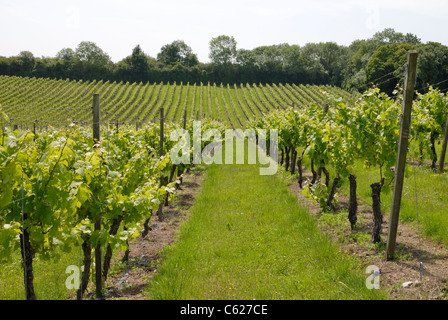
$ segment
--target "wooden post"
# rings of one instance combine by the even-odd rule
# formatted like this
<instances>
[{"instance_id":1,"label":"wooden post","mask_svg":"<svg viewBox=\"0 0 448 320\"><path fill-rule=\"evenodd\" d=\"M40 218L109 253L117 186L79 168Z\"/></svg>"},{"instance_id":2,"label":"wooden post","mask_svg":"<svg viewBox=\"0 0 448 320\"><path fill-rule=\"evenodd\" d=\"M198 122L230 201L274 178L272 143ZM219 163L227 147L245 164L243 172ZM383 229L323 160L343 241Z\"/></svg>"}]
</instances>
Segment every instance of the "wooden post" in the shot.
<instances>
[{"instance_id":1,"label":"wooden post","mask_svg":"<svg viewBox=\"0 0 448 320\"><path fill-rule=\"evenodd\" d=\"M402 109L402 114L399 137L397 159L395 169L395 173L393 193L389 227L386 251L386 259L389 260L393 259L395 249L399 215L402 193L405 169L407 153L409 133L410 124L416 74L417 58L418 54L416 50L408 51L407 64L407 71L405 81L404 93Z\"/></svg>"},{"instance_id":2,"label":"wooden post","mask_svg":"<svg viewBox=\"0 0 448 320\"><path fill-rule=\"evenodd\" d=\"M186 124L187 112L185 108L184 112L183 125L183 129L186 129Z\"/></svg>"},{"instance_id":3,"label":"wooden post","mask_svg":"<svg viewBox=\"0 0 448 320\"><path fill-rule=\"evenodd\" d=\"M100 140L100 107L99 94L94 94L93 97L93 105L92 109L93 113L93 134L94 144L98 143Z\"/></svg>"},{"instance_id":4,"label":"wooden post","mask_svg":"<svg viewBox=\"0 0 448 320\"><path fill-rule=\"evenodd\" d=\"M160 138L159 155L160 157L163 156L163 144L164 134L163 130L164 120L164 110L162 107L160 110Z\"/></svg>"},{"instance_id":5,"label":"wooden post","mask_svg":"<svg viewBox=\"0 0 448 320\"><path fill-rule=\"evenodd\" d=\"M107 151L109 155L110 150L108 149L110 149L109 140L109 120L108 113L106 110L106 124L107 140Z\"/></svg>"},{"instance_id":6,"label":"wooden post","mask_svg":"<svg viewBox=\"0 0 448 320\"><path fill-rule=\"evenodd\" d=\"M447 118L444 136L441 153L439 165L439 173L442 173L443 171L445 158L448 141L448 111L447 114Z\"/></svg>"},{"instance_id":7,"label":"wooden post","mask_svg":"<svg viewBox=\"0 0 448 320\"><path fill-rule=\"evenodd\" d=\"M0 117L1 123L2 137L1 136L2 141L1 146L4 146L4 140L5 136L4 129L3 121Z\"/></svg>"},{"instance_id":8,"label":"wooden post","mask_svg":"<svg viewBox=\"0 0 448 320\"><path fill-rule=\"evenodd\" d=\"M102 262L101 245L99 241L95 249L95 274L96 296L97 299L103 299L102 288ZM93 94L93 108L92 106L93 113L93 138L94 148L100 141L100 105L99 94ZM101 231L101 218L100 216L96 218L94 225L94 231Z\"/></svg>"},{"instance_id":9,"label":"wooden post","mask_svg":"<svg viewBox=\"0 0 448 320\"><path fill-rule=\"evenodd\" d=\"M326 114L328 111L329 107L329 103L327 101L324 105L323 112L323 119L325 118Z\"/></svg>"},{"instance_id":10,"label":"wooden post","mask_svg":"<svg viewBox=\"0 0 448 320\"><path fill-rule=\"evenodd\" d=\"M164 118L164 111L163 106L160 110L160 137L159 156L162 157L163 155L163 146L164 134L163 130ZM157 213L160 222L163 218L163 201L159 206ZM164 179L163 174L160 179L160 186L163 186L164 182Z\"/></svg>"}]
</instances>

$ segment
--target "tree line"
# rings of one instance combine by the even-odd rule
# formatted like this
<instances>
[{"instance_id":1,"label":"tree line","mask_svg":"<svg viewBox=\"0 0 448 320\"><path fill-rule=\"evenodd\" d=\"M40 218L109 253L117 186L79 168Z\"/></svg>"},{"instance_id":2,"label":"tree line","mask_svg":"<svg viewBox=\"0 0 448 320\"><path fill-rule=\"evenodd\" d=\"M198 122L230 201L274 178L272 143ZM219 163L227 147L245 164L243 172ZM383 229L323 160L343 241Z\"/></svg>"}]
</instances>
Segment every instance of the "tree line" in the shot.
<instances>
[{"instance_id":1,"label":"tree line","mask_svg":"<svg viewBox=\"0 0 448 320\"><path fill-rule=\"evenodd\" d=\"M83 41L75 49L65 48L59 51L55 57L36 57L29 51L22 51L17 56L0 57L0 74L62 79L143 82L156 82L225 83L283 83L333 85L349 90L363 91L374 83L387 93L391 93L404 77L403 67L406 61L407 50L414 49L419 51L417 88L424 88L429 84L441 83L448 78L448 46L435 42L422 43L421 39L410 33L404 34L391 28L387 28L367 39L353 41L348 47L332 42L309 43L303 46L284 44L257 47L252 50L237 48L237 42L233 36L221 35L209 40L209 63L201 63L191 48L182 40L175 41L162 47L156 57L148 56L138 44L129 56L116 63L112 62L110 56L93 42ZM441 89L448 88L448 81L441 84Z\"/></svg>"}]
</instances>

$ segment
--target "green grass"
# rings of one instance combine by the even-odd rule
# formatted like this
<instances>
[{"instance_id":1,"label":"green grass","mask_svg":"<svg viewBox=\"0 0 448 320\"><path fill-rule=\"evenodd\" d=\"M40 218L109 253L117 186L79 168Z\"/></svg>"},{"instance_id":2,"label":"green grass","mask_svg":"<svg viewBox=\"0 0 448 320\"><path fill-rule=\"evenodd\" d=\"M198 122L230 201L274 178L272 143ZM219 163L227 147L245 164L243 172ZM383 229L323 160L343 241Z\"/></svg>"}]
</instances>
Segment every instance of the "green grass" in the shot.
<instances>
[{"instance_id":1,"label":"green grass","mask_svg":"<svg viewBox=\"0 0 448 320\"><path fill-rule=\"evenodd\" d=\"M424 236L428 236L447 245L448 245L448 182L447 173L442 174L438 174L425 166L409 168L405 176L400 213L400 223L411 223L418 227ZM361 164L357 164L356 168L357 170L358 196L364 203L371 205L372 201L370 184L375 182L378 176L377 169L371 168L363 168ZM391 209L393 184L389 189L384 190L381 195L381 207L384 214L389 215ZM342 192L348 196L349 186L348 181L342 183Z\"/></svg>"},{"instance_id":2,"label":"green grass","mask_svg":"<svg viewBox=\"0 0 448 320\"><path fill-rule=\"evenodd\" d=\"M162 254L163 258L159 269L146 293L149 299L381 299L386 297L382 291L368 290L365 285L366 276L358 261L341 255L334 244L319 231L315 221L305 209L300 207L295 196L291 194L278 176L260 176L258 165L212 165L207 168L201 191L192 208L192 216L181 226L176 244L165 249Z\"/></svg>"},{"instance_id":3,"label":"green grass","mask_svg":"<svg viewBox=\"0 0 448 320\"><path fill-rule=\"evenodd\" d=\"M439 174L428 167L428 158L425 158L424 165L418 166L407 166L404 182L400 212L400 223L409 223L414 225L416 230L419 229L422 235L427 236L448 246L448 167L446 166L443 174ZM372 167L368 168L363 166L363 162L359 161L354 165L354 171L357 178L357 195L360 202L372 206L371 189L371 184L379 181L379 169ZM384 188L381 193L381 206L383 214L388 215L390 214L392 200L393 182L389 186ZM348 179L342 179L340 183L341 187L338 191L348 197L349 193L349 183ZM310 165L310 160L306 157L304 159L304 165L309 171ZM439 158L440 154L441 145L436 144L436 150ZM329 167L332 180L334 176L334 171ZM412 162L417 163L411 153L408 158L412 158ZM415 152L415 146L411 146L411 151Z\"/></svg>"},{"instance_id":4,"label":"green grass","mask_svg":"<svg viewBox=\"0 0 448 320\"><path fill-rule=\"evenodd\" d=\"M66 286L66 280L72 273L66 273L67 266L74 265L79 266L82 258L79 248L75 248L69 253L61 253L61 258L56 262L53 260L46 261L36 256L33 262L34 286L36 296L38 300L64 300L76 294L75 290L69 290ZM0 263L0 300L24 300L25 296L23 272L21 261L20 252L16 252L13 257L13 263Z\"/></svg>"}]
</instances>

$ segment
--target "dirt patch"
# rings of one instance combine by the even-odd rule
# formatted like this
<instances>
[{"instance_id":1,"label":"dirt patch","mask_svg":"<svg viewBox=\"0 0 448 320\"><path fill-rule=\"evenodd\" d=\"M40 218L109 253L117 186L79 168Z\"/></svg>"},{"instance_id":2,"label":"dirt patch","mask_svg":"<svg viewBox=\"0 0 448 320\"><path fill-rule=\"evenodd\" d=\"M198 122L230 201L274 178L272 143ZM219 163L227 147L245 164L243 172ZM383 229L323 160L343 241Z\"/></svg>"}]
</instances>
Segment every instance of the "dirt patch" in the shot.
<instances>
[{"instance_id":1,"label":"dirt patch","mask_svg":"<svg viewBox=\"0 0 448 320\"><path fill-rule=\"evenodd\" d=\"M190 172L184 175L183 182L180 187L176 192L176 196L168 205L163 207L163 220L159 222L159 218L156 215L152 216L149 224L150 228L149 232L145 237L139 236L130 243L130 251L127 263L120 263L125 252L120 252L114 259L114 267L116 271L109 276L105 285L107 299L122 299L139 300L144 299L143 291L147 288L150 280L157 271L160 259L160 252L165 246L170 245L176 241L177 231L181 223L188 219L190 213L190 209L199 190L203 177L203 170L193 168Z\"/></svg>"},{"instance_id":2,"label":"dirt patch","mask_svg":"<svg viewBox=\"0 0 448 320\"><path fill-rule=\"evenodd\" d=\"M358 203L358 221L355 229L351 230L347 217L344 226L323 224L321 228L339 244L341 252L348 255L358 257L364 266L374 265L380 268L380 286L389 292L391 299L404 299L408 300L427 299L447 299L448 259L448 249L445 245L419 235L418 229L411 224L399 223L398 232L395 252L397 257L393 262L385 260L385 252L389 223L389 216L383 213L382 231L381 236L382 240L381 244L373 245L369 237L373 226L373 218L372 207L364 203ZM288 187L292 194L296 195L301 205L306 206L312 215L318 218L323 214L320 206L303 195L298 183L292 183ZM336 209L336 213L348 212L348 197L338 193L339 200ZM310 178L308 172L304 178Z\"/></svg>"}]
</instances>

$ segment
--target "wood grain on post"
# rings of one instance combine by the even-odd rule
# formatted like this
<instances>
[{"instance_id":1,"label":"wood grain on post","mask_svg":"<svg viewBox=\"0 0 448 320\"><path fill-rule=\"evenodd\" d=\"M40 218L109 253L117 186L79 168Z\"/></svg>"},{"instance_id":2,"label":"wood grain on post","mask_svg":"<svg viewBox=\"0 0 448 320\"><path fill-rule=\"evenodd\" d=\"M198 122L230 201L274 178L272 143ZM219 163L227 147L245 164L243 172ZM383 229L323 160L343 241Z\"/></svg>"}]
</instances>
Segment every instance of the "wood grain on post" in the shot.
<instances>
[{"instance_id":1,"label":"wood grain on post","mask_svg":"<svg viewBox=\"0 0 448 320\"><path fill-rule=\"evenodd\" d=\"M160 143L159 156L162 157L163 155L163 148L164 132L163 128L164 122L164 110L162 107L160 110ZM161 221L163 220L163 201L159 206L157 213L160 222ZM160 186L163 186L164 184L164 176L162 175L160 179Z\"/></svg>"},{"instance_id":2,"label":"wood grain on post","mask_svg":"<svg viewBox=\"0 0 448 320\"><path fill-rule=\"evenodd\" d=\"M407 153L411 115L416 75L417 58L418 54L416 50L412 50L408 51L407 62L407 70L406 74L402 110L402 116L401 120L397 159L395 169L394 187L393 190L392 203L389 226L386 253L386 259L389 260L393 259L395 248L399 216L401 201Z\"/></svg>"},{"instance_id":3,"label":"wood grain on post","mask_svg":"<svg viewBox=\"0 0 448 320\"><path fill-rule=\"evenodd\" d=\"M447 119L445 128L444 139L443 141L441 153L439 165L439 173L441 173L443 172L445 157L447 148L448 140L448 111L447 113Z\"/></svg>"},{"instance_id":4,"label":"wood grain on post","mask_svg":"<svg viewBox=\"0 0 448 320\"><path fill-rule=\"evenodd\" d=\"M102 286L102 269L101 271L102 262L101 245L99 241L95 249L95 275L96 297L98 299L103 299ZM100 105L99 94L93 94L93 105L92 109L93 113L93 138L94 148L100 141ZM100 216L96 218L94 225L94 231L101 231L101 218Z\"/></svg>"},{"instance_id":5,"label":"wood grain on post","mask_svg":"<svg viewBox=\"0 0 448 320\"><path fill-rule=\"evenodd\" d=\"M93 108L92 106L93 114L93 134L94 144L95 144L99 143L100 139L100 105L99 94L94 94L93 97Z\"/></svg>"}]
</instances>

